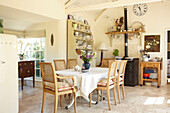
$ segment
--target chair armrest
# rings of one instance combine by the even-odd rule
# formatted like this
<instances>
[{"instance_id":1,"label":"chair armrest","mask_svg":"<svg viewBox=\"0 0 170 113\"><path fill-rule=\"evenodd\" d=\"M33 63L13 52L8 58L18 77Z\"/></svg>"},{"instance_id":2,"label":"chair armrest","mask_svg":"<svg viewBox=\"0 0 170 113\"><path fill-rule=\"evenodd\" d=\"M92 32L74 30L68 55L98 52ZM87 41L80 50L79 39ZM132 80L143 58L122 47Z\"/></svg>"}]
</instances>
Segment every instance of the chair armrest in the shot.
<instances>
[{"instance_id":1,"label":"chair armrest","mask_svg":"<svg viewBox=\"0 0 170 113\"><path fill-rule=\"evenodd\" d=\"M73 82L73 87L74 85L74 77L73 76L69 76L65 77L57 76L57 78L62 79L67 79L71 78Z\"/></svg>"}]
</instances>

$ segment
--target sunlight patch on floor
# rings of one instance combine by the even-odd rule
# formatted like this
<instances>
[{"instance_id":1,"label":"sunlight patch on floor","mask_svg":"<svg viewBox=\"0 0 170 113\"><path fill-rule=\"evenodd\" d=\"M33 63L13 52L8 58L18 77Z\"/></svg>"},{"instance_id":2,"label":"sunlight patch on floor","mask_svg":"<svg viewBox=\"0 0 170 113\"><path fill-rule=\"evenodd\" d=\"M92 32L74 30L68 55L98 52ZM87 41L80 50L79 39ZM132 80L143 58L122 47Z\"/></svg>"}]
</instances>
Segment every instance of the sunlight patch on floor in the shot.
<instances>
[{"instance_id":1,"label":"sunlight patch on floor","mask_svg":"<svg viewBox=\"0 0 170 113\"><path fill-rule=\"evenodd\" d=\"M169 100L168 98L167 103L170 104L170 99Z\"/></svg>"},{"instance_id":2,"label":"sunlight patch on floor","mask_svg":"<svg viewBox=\"0 0 170 113\"><path fill-rule=\"evenodd\" d=\"M155 105L162 104L163 104L164 98L165 97L148 97L144 104L145 105L150 105L157 104Z\"/></svg>"}]
</instances>

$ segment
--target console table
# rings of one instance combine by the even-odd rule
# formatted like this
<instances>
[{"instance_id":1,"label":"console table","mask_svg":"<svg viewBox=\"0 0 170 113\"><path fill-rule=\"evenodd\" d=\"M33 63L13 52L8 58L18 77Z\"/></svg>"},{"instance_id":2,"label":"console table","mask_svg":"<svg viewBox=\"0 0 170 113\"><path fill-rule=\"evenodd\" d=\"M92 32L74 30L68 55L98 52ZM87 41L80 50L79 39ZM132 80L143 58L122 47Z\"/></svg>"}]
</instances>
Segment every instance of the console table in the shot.
<instances>
[{"instance_id":1,"label":"console table","mask_svg":"<svg viewBox=\"0 0 170 113\"><path fill-rule=\"evenodd\" d=\"M159 89L161 82L161 76L162 62L141 62L141 86L142 86L144 81L154 81L158 82L157 88L158 87ZM143 78L143 74L144 68L157 68L158 71L157 72L158 74L157 79L145 79Z\"/></svg>"},{"instance_id":2,"label":"console table","mask_svg":"<svg viewBox=\"0 0 170 113\"><path fill-rule=\"evenodd\" d=\"M23 91L24 79L24 78L29 77L33 77L33 87L35 87L35 75L34 77L35 73L35 68L34 61L19 61L18 64L18 74L20 79L21 77L21 81L22 89Z\"/></svg>"}]
</instances>

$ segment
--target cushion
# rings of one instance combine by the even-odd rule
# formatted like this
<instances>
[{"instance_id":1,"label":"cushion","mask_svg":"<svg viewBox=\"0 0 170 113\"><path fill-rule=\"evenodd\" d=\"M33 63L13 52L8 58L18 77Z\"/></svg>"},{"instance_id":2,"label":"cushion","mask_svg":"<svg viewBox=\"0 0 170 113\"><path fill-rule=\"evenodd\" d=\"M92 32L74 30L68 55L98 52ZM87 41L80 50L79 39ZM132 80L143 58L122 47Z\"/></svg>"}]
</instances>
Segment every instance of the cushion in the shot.
<instances>
[{"instance_id":1,"label":"cushion","mask_svg":"<svg viewBox=\"0 0 170 113\"><path fill-rule=\"evenodd\" d=\"M107 84L107 78L104 78L100 80L97 85L100 86L106 86ZM113 85L114 82L111 80L109 81L109 85Z\"/></svg>"},{"instance_id":2,"label":"cushion","mask_svg":"<svg viewBox=\"0 0 170 113\"><path fill-rule=\"evenodd\" d=\"M61 82L57 82L58 91L63 91L70 90L74 87L71 86L70 87L68 83ZM55 83L47 83L45 86L45 88L50 90L55 91L54 84Z\"/></svg>"},{"instance_id":3,"label":"cushion","mask_svg":"<svg viewBox=\"0 0 170 113\"><path fill-rule=\"evenodd\" d=\"M121 77L119 77L119 81L123 81L123 78Z\"/></svg>"}]
</instances>

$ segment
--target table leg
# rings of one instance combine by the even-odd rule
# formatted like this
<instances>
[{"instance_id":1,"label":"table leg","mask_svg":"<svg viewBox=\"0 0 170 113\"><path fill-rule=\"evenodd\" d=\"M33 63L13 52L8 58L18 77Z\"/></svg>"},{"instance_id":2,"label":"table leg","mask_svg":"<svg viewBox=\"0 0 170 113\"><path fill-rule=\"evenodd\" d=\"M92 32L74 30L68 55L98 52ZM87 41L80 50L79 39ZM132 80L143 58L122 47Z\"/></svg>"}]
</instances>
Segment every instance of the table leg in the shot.
<instances>
[{"instance_id":1,"label":"table leg","mask_svg":"<svg viewBox=\"0 0 170 113\"><path fill-rule=\"evenodd\" d=\"M67 109L71 107L74 103L74 96L72 96L72 99L70 104L65 107L65 109ZM84 95L80 95L79 93L76 93L76 98L82 96L84 98L89 102L89 98ZM95 104L99 103L98 102L91 100L91 103Z\"/></svg>"}]
</instances>

